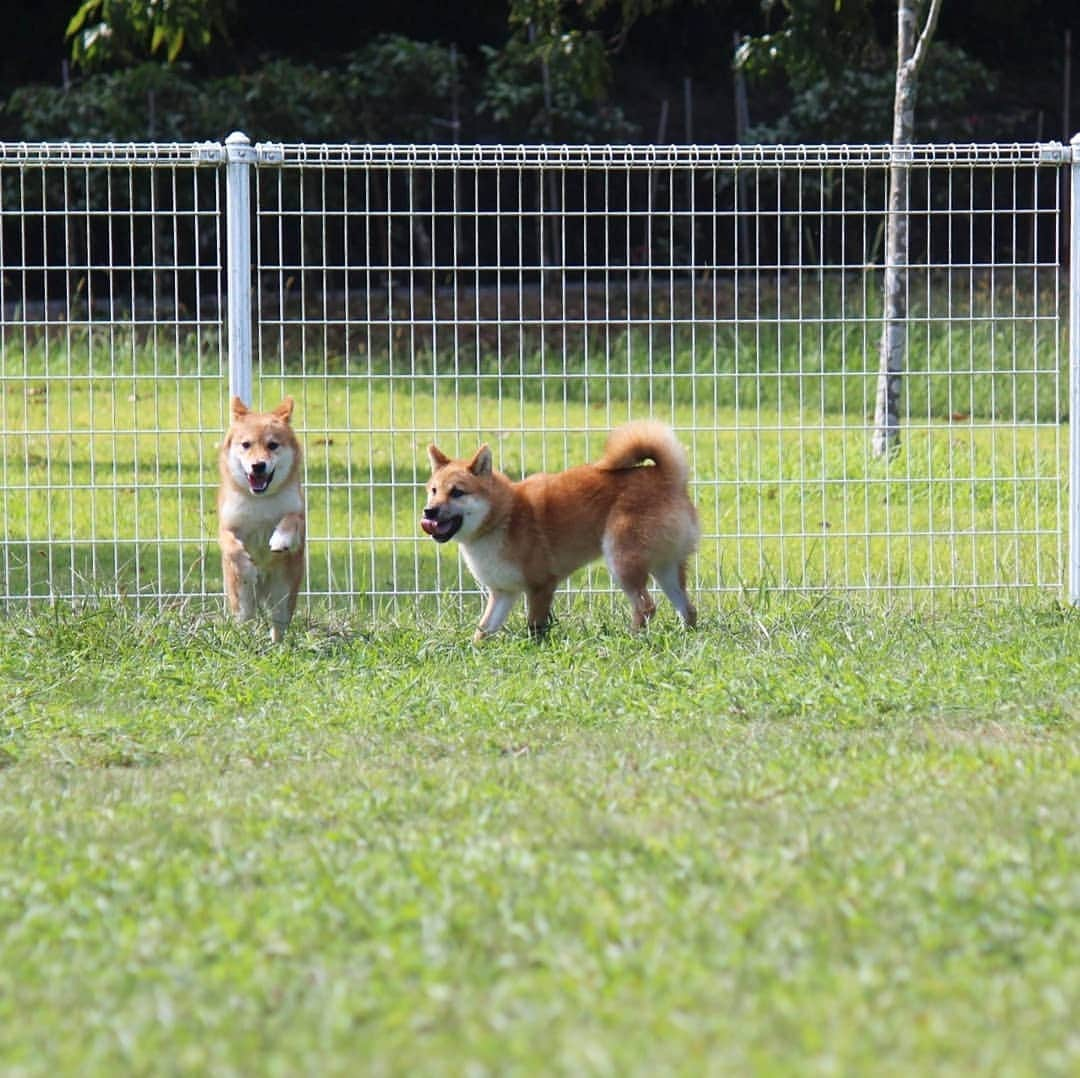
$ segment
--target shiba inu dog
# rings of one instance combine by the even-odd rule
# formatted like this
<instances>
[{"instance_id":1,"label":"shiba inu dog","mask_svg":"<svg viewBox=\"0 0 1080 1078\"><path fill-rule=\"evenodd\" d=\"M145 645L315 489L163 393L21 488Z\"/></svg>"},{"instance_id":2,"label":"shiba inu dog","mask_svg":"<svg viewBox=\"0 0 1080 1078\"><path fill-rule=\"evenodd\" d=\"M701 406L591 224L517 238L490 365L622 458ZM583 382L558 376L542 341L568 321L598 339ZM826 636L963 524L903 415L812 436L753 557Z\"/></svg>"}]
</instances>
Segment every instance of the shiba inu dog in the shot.
<instances>
[{"instance_id":1,"label":"shiba inu dog","mask_svg":"<svg viewBox=\"0 0 1080 1078\"><path fill-rule=\"evenodd\" d=\"M485 443L470 459L452 460L433 443L427 449L433 470L420 528L440 544L457 537L470 570L488 593L487 605L473 640L477 642L501 628L520 593L526 594L528 629L537 636L548 626L553 595L558 585L576 569L601 556L631 602L633 628L643 628L656 609L646 585L651 574L689 628L696 623L696 610L686 590L686 564L700 537L697 514L687 492L688 467L685 453L670 428L656 421L639 421L613 430L600 460L555 474L535 474L515 483L493 468L491 451Z\"/></svg>"},{"instance_id":2,"label":"shiba inu dog","mask_svg":"<svg viewBox=\"0 0 1080 1078\"><path fill-rule=\"evenodd\" d=\"M289 396L270 413L251 412L238 397L231 402L231 424L219 452L220 487L218 492L219 544L221 548L226 595L232 612L240 622L254 617L259 607L265 609L271 621L271 640L280 643L293 614L304 568L305 512L301 480L301 449L290 423L294 402Z\"/></svg>"}]
</instances>

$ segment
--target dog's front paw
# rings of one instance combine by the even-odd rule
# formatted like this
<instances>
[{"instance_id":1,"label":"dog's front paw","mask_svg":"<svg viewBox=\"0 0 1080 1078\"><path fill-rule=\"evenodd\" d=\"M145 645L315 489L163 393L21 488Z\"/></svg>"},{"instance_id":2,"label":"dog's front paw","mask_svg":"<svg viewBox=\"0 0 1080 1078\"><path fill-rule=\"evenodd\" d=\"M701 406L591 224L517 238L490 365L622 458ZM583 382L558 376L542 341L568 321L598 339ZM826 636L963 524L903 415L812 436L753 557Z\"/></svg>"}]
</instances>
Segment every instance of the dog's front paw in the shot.
<instances>
[{"instance_id":1,"label":"dog's front paw","mask_svg":"<svg viewBox=\"0 0 1080 1078\"><path fill-rule=\"evenodd\" d=\"M278 527L272 534L269 541L269 549L276 553L293 553L300 549L300 536L296 528Z\"/></svg>"},{"instance_id":2,"label":"dog's front paw","mask_svg":"<svg viewBox=\"0 0 1080 1078\"><path fill-rule=\"evenodd\" d=\"M270 549L276 554L293 554L300 549L300 545L295 536L290 533L280 533L280 531L276 531L270 538Z\"/></svg>"}]
</instances>

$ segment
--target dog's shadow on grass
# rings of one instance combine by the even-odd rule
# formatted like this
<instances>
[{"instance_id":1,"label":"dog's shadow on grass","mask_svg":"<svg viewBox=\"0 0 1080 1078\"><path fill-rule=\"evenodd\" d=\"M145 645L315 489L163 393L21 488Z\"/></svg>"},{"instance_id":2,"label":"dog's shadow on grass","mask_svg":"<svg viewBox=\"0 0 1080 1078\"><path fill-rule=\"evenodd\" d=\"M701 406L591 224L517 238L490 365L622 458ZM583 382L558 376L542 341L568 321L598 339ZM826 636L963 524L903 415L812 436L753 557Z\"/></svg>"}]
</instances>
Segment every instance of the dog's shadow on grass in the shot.
<instances>
[{"instance_id":1,"label":"dog's shadow on grass","mask_svg":"<svg viewBox=\"0 0 1080 1078\"><path fill-rule=\"evenodd\" d=\"M278 649L289 655L331 659L383 647L392 653L411 652L417 659L441 662L487 654L534 656L591 648L626 650L675 650L720 638L734 640L737 618L729 611L703 611L697 628L689 631L675 618L662 609L644 630L634 632L629 623L629 615L620 609L574 609L555 613L543 633L531 632L519 612L501 631L477 643L473 639L477 623L471 613L410 617L397 614L389 617L370 612L322 610L297 611L281 644L271 644L268 623L263 618L239 625L222 613L217 625L221 645L240 654L272 656Z\"/></svg>"}]
</instances>

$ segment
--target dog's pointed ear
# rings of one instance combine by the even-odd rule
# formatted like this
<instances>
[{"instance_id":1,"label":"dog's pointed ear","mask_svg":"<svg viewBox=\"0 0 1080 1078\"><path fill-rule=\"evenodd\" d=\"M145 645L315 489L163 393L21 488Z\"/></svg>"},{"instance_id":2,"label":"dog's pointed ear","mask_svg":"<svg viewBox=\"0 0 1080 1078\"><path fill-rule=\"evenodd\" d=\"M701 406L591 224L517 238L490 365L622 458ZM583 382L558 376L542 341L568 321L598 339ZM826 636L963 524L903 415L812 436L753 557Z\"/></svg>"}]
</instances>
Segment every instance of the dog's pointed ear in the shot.
<instances>
[{"instance_id":1,"label":"dog's pointed ear","mask_svg":"<svg viewBox=\"0 0 1080 1078\"><path fill-rule=\"evenodd\" d=\"M489 447L485 442L477 451L468 465L469 471L476 476L480 477L490 475L492 471L492 455Z\"/></svg>"},{"instance_id":2,"label":"dog's pointed ear","mask_svg":"<svg viewBox=\"0 0 1080 1078\"><path fill-rule=\"evenodd\" d=\"M442 452L436 445L432 443L428 447L427 451L433 470L440 468L449 463L451 458Z\"/></svg>"},{"instance_id":3,"label":"dog's pointed ear","mask_svg":"<svg viewBox=\"0 0 1080 1078\"><path fill-rule=\"evenodd\" d=\"M290 396L286 396L278 406L273 411L273 415L287 423L291 422L290 421L294 406L294 399Z\"/></svg>"},{"instance_id":4,"label":"dog's pointed ear","mask_svg":"<svg viewBox=\"0 0 1080 1078\"><path fill-rule=\"evenodd\" d=\"M238 396L233 396L231 403L231 415L233 420L240 420L249 414L249 409Z\"/></svg>"}]
</instances>

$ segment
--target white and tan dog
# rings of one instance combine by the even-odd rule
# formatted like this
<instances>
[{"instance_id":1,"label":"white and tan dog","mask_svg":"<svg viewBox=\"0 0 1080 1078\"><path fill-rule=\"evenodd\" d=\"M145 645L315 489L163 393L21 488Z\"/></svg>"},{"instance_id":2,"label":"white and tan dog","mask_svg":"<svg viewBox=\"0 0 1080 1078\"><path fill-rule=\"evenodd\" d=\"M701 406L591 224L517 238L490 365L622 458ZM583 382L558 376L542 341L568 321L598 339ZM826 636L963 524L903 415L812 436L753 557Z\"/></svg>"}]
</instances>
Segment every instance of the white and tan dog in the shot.
<instances>
[{"instance_id":1,"label":"white and tan dog","mask_svg":"<svg viewBox=\"0 0 1080 1078\"><path fill-rule=\"evenodd\" d=\"M688 466L684 450L668 426L651 420L624 425L611 433L601 460L551 475L535 474L515 483L493 468L491 451L485 444L468 460L452 460L432 444L427 450L433 469L420 527L439 544L457 536L470 571L488 592L488 603L474 638L477 642L501 628L520 593L526 594L528 626L533 634L541 634L548 625L555 588L576 569L601 556L632 604L634 629L643 627L656 609L646 585L651 574L689 628L696 623L696 610L686 590L687 562L699 539L697 513L687 493Z\"/></svg>"},{"instance_id":2,"label":"white and tan dog","mask_svg":"<svg viewBox=\"0 0 1080 1078\"><path fill-rule=\"evenodd\" d=\"M270 413L251 412L238 397L231 404L232 421L219 453L220 485L218 495L219 536L226 593L232 613L240 621L249 620L261 606L270 616L272 642L280 642L293 615L304 569L305 511L301 480L301 448L290 423L294 402L289 396Z\"/></svg>"}]
</instances>

